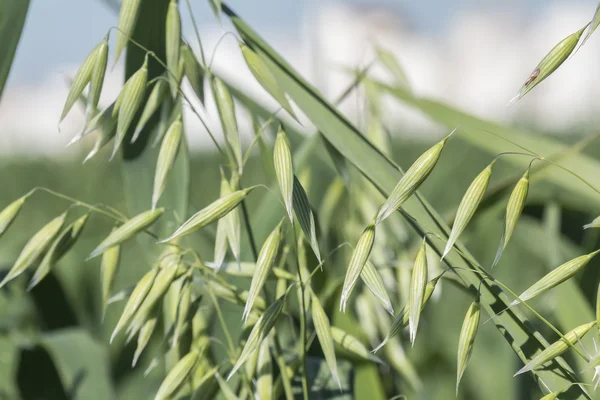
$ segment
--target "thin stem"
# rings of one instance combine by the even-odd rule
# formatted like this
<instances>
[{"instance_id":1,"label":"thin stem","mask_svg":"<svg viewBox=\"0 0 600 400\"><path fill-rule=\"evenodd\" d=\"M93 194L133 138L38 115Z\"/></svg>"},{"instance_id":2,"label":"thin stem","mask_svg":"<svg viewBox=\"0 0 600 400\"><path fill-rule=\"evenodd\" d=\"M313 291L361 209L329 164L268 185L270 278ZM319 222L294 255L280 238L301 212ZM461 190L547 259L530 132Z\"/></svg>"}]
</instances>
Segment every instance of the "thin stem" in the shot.
<instances>
[{"instance_id":1,"label":"thin stem","mask_svg":"<svg viewBox=\"0 0 600 400\"><path fill-rule=\"evenodd\" d=\"M210 62L209 60L208 70L212 70L212 66L217 50L221 43L224 39L226 37L229 35L233 35L237 42L238 38L233 31L228 31L222 35L215 46L211 55Z\"/></svg>"},{"instance_id":2,"label":"thin stem","mask_svg":"<svg viewBox=\"0 0 600 400\"><path fill-rule=\"evenodd\" d=\"M77 206L81 206L87 208L91 211L101 214L115 220L122 222L126 222L127 218L120 213L112 214L104 210L103 209L64 194L57 192L45 187L37 187L33 189L27 195L32 194L36 191L43 191L57 197L70 202Z\"/></svg>"},{"instance_id":3,"label":"thin stem","mask_svg":"<svg viewBox=\"0 0 600 400\"><path fill-rule=\"evenodd\" d=\"M300 331L302 347L301 356L303 367L302 376L301 376L303 392L303 400L309 400L309 395L308 386L306 348L307 342L306 314L305 293L305 285L302 276L300 265L300 261L297 236L294 227L292 226L293 235L295 244L297 273L301 291Z\"/></svg>"},{"instance_id":4,"label":"thin stem","mask_svg":"<svg viewBox=\"0 0 600 400\"><path fill-rule=\"evenodd\" d=\"M247 233L254 260L256 261L258 258L258 254L256 244L252 230L250 222L249 214L247 208L246 203L244 198L241 203L242 212L245 226Z\"/></svg>"},{"instance_id":5,"label":"thin stem","mask_svg":"<svg viewBox=\"0 0 600 400\"><path fill-rule=\"evenodd\" d=\"M223 316L218 300L214 294L212 289L209 286L208 291L216 311L218 319L226 337L227 345L228 343L229 353L230 358L232 361L235 356L235 347L230 333Z\"/></svg>"},{"instance_id":6,"label":"thin stem","mask_svg":"<svg viewBox=\"0 0 600 400\"><path fill-rule=\"evenodd\" d=\"M540 160L548 163L568 173L576 178L586 185L594 191L600 195L600 191L597 189L590 183L582 177L576 173L572 171L567 168L560 165L555 162L548 159L542 157Z\"/></svg>"},{"instance_id":7,"label":"thin stem","mask_svg":"<svg viewBox=\"0 0 600 400\"><path fill-rule=\"evenodd\" d=\"M294 397L289 377L287 375L287 366L283 357L283 353L281 345L278 338L274 335L275 352L276 358L277 363L280 370L280 377L284 391L286 400L294 400Z\"/></svg>"},{"instance_id":8,"label":"thin stem","mask_svg":"<svg viewBox=\"0 0 600 400\"><path fill-rule=\"evenodd\" d=\"M560 165L548 158L542 156L525 147L518 144L511 140L486 129L481 129L481 130L491 134L516 146L536 157L541 161L544 161L561 169L570 174L599 194L600 194L600 190L597 189L590 183L578 174L565 167ZM557 158L562 155L568 155L572 153L581 151L585 146L591 143L600 137L600 133L587 138L586 138L576 144L563 153L556 153ZM508 152L503 154L510 154Z\"/></svg>"},{"instance_id":9,"label":"thin stem","mask_svg":"<svg viewBox=\"0 0 600 400\"><path fill-rule=\"evenodd\" d=\"M205 58L204 51L197 23L193 12L192 11L190 0L186 0L187 7L192 21L192 23L195 33L199 46L201 58L202 63L205 68L206 66L206 62Z\"/></svg>"}]
</instances>

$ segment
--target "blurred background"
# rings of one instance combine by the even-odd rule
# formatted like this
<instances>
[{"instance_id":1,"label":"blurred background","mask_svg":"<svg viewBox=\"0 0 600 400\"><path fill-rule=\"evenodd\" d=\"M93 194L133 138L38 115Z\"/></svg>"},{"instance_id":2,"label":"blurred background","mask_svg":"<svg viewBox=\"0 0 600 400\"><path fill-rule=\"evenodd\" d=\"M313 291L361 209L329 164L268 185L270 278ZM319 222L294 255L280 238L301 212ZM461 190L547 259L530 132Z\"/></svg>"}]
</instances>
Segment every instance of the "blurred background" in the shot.
<instances>
[{"instance_id":1,"label":"blurred background","mask_svg":"<svg viewBox=\"0 0 600 400\"><path fill-rule=\"evenodd\" d=\"M375 61L375 45L393 54L405 71L411 92L531 135L544 135L566 145L598 132L597 94L600 90L600 39L597 34L551 77L511 108L507 106L538 62L558 41L581 28L593 15L598 2L587 0L508 0L503 2L483 0L366 0L324 1L231 0L228 4L327 97L334 98L354 79L354 71ZM107 150L88 163L80 163L94 141L83 140L79 145L64 147L84 124L83 109L76 109L59 127L58 121L68 90L68 82L91 49L117 24L119 0L33 0L0 106L0 209L35 186L45 186L90 202L103 203L126 210L118 162L109 163ZM106 221L92 221L81 241L59 264L51 276L28 295L24 290L27 280L0 292L0 399L27 398L150 398L164 372L159 368L146 379L142 368L128 370L134 347L118 343L108 346L106 341L119 315L119 306L109 310L103 322L98 283L99 261L82 261L111 228ZM598 235L581 233L581 226L599 213L597 198L581 184L569 191L569 176L564 184L538 182L528 204L523 221L497 271L498 276L518 291L525 288L551 267L597 246ZM450 285L440 295L457 301L437 303L425 317L422 343L409 351L427 387L423 398L453 398L457 333L469 300ZM532 398L540 393L529 377L512 379L519 363L491 323L483 325L472 363L463 381L466 388L461 399ZM270 110L276 109L274 101L263 91L246 68L229 23L217 21L206 1L192 1L204 47L215 71ZM451 144L423 193L443 215L450 218L468 184L496 153L513 148L457 143ZM392 158L405 169L437 137L448 133L449 129L409 105L384 97L381 116L394 148ZM192 149L192 209L217 196L219 160L204 129L191 113L185 115L186 132ZM9 268L28 238L46 221L64 210L65 202L41 194L33 199L10 233L0 240L0 268ZM558 295L535 304L559 325L578 321L578 311L592 309L598 275L592 265L567 292L573 302L565 307ZM499 237L488 238L487 231L500 233L505 194L501 189L464 238L477 257L491 262ZM132 243L125 249L116 289L128 287L143 270ZM365 93L358 91L341 104L340 109L360 127L365 127ZM119 62L108 75L101 104L108 105L117 95L123 83L123 65ZM522 174L522 168L509 164L499 169L498 183ZM328 179L312 179L311 197L318 206ZM212 131L221 129L214 106L209 97L205 117ZM372 77L392 83L394 78L377 62L371 68ZM258 159L251 159L249 172L255 182L266 180ZM189 16L184 12L184 34L194 49L198 49ZM600 146L590 144L583 153L596 169ZM250 142L250 118L240 110L246 142ZM28 333L44 331L43 340L32 340ZM310 124L294 125L300 132L312 132ZM59 375L64 387L53 387L53 375ZM238 310L231 309L233 325L239 321ZM427 335L440 346L427 348ZM432 332L434 326L443 326L443 332Z\"/></svg>"}]
</instances>

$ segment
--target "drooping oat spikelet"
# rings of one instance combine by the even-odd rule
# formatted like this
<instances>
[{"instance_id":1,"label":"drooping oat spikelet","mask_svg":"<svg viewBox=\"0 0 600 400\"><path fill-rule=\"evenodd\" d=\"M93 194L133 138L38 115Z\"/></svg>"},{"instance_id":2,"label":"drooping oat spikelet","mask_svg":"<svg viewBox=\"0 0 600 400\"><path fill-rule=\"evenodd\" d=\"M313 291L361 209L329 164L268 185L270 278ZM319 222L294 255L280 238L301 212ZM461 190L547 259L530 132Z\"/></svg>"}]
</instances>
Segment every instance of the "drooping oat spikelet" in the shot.
<instances>
[{"instance_id":1,"label":"drooping oat spikelet","mask_svg":"<svg viewBox=\"0 0 600 400\"><path fill-rule=\"evenodd\" d=\"M555 359L567 350L571 346L577 343L592 327L596 325L596 320L577 327L564 335L565 339L561 338L557 341L553 343L541 352L537 354L521 369L514 375L516 376L540 367L544 364Z\"/></svg>"},{"instance_id":2,"label":"drooping oat spikelet","mask_svg":"<svg viewBox=\"0 0 600 400\"><path fill-rule=\"evenodd\" d=\"M84 91L85 87L89 84L95 71L98 67L98 63L102 62L102 52L106 43L103 41L94 48L88 55L80 67L73 80L63 108L59 122L62 122Z\"/></svg>"},{"instance_id":3,"label":"drooping oat spikelet","mask_svg":"<svg viewBox=\"0 0 600 400\"><path fill-rule=\"evenodd\" d=\"M375 226L384 221L387 217L400 208L403 203L410 198L423 182L429 175L435 166L441 154L445 144L450 135L449 135L433 146L421 155L411 166L402 177L385 202L381 206L374 220Z\"/></svg>"},{"instance_id":4,"label":"drooping oat spikelet","mask_svg":"<svg viewBox=\"0 0 600 400\"><path fill-rule=\"evenodd\" d=\"M364 266L360 276L365 284L373 294L381 303L386 310L393 316L394 312L392 304L381 276L373 264L369 261L367 261Z\"/></svg>"},{"instance_id":5,"label":"drooping oat spikelet","mask_svg":"<svg viewBox=\"0 0 600 400\"><path fill-rule=\"evenodd\" d=\"M329 320L316 294L311 289L311 311L313 322L317 336L327 364L333 379L341 390L341 382L339 377L332 333Z\"/></svg>"},{"instance_id":6,"label":"drooping oat spikelet","mask_svg":"<svg viewBox=\"0 0 600 400\"><path fill-rule=\"evenodd\" d=\"M7 231L10 226L14 221L28 198L29 198L30 194L27 194L14 201L5 208L0 212L0 236Z\"/></svg>"},{"instance_id":7,"label":"drooping oat spikelet","mask_svg":"<svg viewBox=\"0 0 600 400\"><path fill-rule=\"evenodd\" d=\"M250 286L248 299L245 306L242 319L246 322L253 307L254 302L263 287L275 261L280 242L281 234L281 228L282 222L280 222L267 238L264 243L259 253L256 265L256 269Z\"/></svg>"},{"instance_id":8,"label":"drooping oat spikelet","mask_svg":"<svg viewBox=\"0 0 600 400\"><path fill-rule=\"evenodd\" d=\"M98 46L94 65L91 76L90 85L86 115L86 121L88 121L97 114L98 106L104 82L107 67L109 46L108 43L109 35L107 34L102 42Z\"/></svg>"},{"instance_id":9,"label":"drooping oat spikelet","mask_svg":"<svg viewBox=\"0 0 600 400\"><path fill-rule=\"evenodd\" d=\"M227 380L229 380L235 373L249 358L258 348L274 326L284 306L285 297L281 297L271 304L258 319L251 331L239 357L236 363L229 374Z\"/></svg>"},{"instance_id":10,"label":"drooping oat spikelet","mask_svg":"<svg viewBox=\"0 0 600 400\"><path fill-rule=\"evenodd\" d=\"M582 34L588 25L585 26L585 27L563 39L551 49L549 53L544 57L536 67L513 100L511 100L511 104L520 99L549 76L565 61L566 61L576 47Z\"/></svg>"},{"instance_id":11,"label":"drooping oat spikelet","mask_svg":"<svg viewBox=\"0 0 600 400\"><path fill-rule=\"evenodd\" d=\"M522 301L526 301L541 294L546 292L575 275L580 270L585 267L594 256L600 252L598 249L597 251L581 256L575 258L564 263L547 274L531 286L519 296L519 299L514 300L510 306L518 304Z\"/></svg>"},{"instance_id":12,"label":"drooping oat spikelet","mask_svg":"<svg viewBox=\"0 0 600 400\"><path fill-rule=\"evenodd\" d=\"M168 399L177 393L177 392L185 383L194 371L200 358L198 353L194 350L192 351L179 360L171 369L162 383L157 392L154 400L159 400Z\"/></svg>"},{"instance_id":13,"label":"drooping oat spikelet","mask_svg":"<svg viewBox=\"0 0 600 400\"><path fill-rule=\"evenodd\" d=\"M152 209L155 209L164 189L166 185L168 176L174 165L179 149L181 141L183 128L182 122L180 117L171 124L163 138L157 161L154 182L152 198Z\"/></svg>"},{"instance_id":14,"label":"drooping oat spikelet","mask_svg":"<svg viewBox=\"0 0 600 400\"><path fill-rule=\"evenodd\" d=\"M255 52L249 47L243 43L240 43L242 54L248 67L258 82L289 114L295 117L293 110L282 89L278 84L275 77L269 68Z\"/></svg>"},{"instance_id":15,"label":"drooping oat spikelet","mask_svg":"<svg viewBox=\"0 0 600 400\"><path fill-rule=\"evenodd\" d=\"M263 400L271 400L273 397L273 373L271 359L271 355L269 349L271 343L268 337L261 345L258 352L257 367L256 394L255 398Z\"/></svg>"},{"instance_id":16,"label":"drooping oat spikelet","mask_svg":"<svg viewBox=\"0 0 600 400\"><path fill-rule=\"evenodd\" d=\"M375 238L375 225L368 225L361 235L353 252L351 258L345 277L341 296L340 309L345 312L347 302L352 291L371 253Z\"/></svg>"},{"instance_id":17,"label":"drooping oat spikelet","mask_svg":"<svg viewBox=\"0 0 600 400\"><path fill-rule=\"evenodd\" d=\"M599 228L600 226L600 216L596 218L591 222L590 223L583 226L584 229L595 228Z\"/></svg>"},{"instance_id":18,"label":"drooping oat spikelet","mask_svg":"<svg viewBox=\"0 0 600 400\"><path fill-rule=\"evenodd\" d=\"M177 305L176 322L174 331L173 336L172 344L172 348L176 348L178 344L179 339L182 335L184 331L184 326L187 320L189 311L190 311L192 303L192 284L191 273L185 279L181 286L181 289L179 295L179 300Z\"/></svg>"},{"instance_id":19,"label":"drooping oat spikelet","mask_svg":"<svg viewBox=\"0 0 600 400\"><path fill-rule=\"evenodd\" d=\"M113 110L113 113L118 111L118 117L115 141L111 158L115 155L121 144L138 110L142 104L146 87L148 74L148 55L146 55L143 65L128 80L124 86L115 106L116 110Z\"/></svg>"},{"instance_id":20,"label":"drooping oat spikelet","mask_svg":"<svg viewBox=\"0 0 600 400\"><path fill-rule=\"evenodd\" d=\"M83 164L93 157L116 136L116 132L117 120L110 115L110 108L96 116L99 117L103 120L100 130L100 135L97 139L92 149L88 154L83 161Z\"/></svg>"},{"instance_id":21,"label":"drooping oat spikelet","mask_svg":"<svg viewBox=\"0 0 600 400\"><path fill-rule=\"evenodd\" d=\"M373 351L375 353L380 349L392 338L401 332L409 323L409 318L408 307L404 306L398 314L393 322L391 327L389 331L384 339ZM442 275L440 274L427 283L423 300L422 309L427 303L431 297L433 293L438 282Z\"/></svg>"},{"instance_id":22,"label":"drooping oat spikelet","mask_svg":"<svg viewBox=\"0 0 600 400\"><path fill-rule=\"evenodd\" d=\"M452 230L442 256L442 260L446 256L451 249L458 238L462 233L475 213L487 189L490 179L492 173L492 169L496 161L494 160L473 180L462 199L458 208Z\"/></svg>"},{"instance_id":23,"label":"drooping oat spikelet","mask_svg":"<svg viewBox=\"0 0 600 400\"><path fill-rule=\"evenodd\" d=\"M216 234L214 252L214 265L215 273L219 271L223 263L227 250L227 224L225 219L221 218L217 223L217 227ZM221 177L220 192L219 196L222 198L230 194L231 190L223 170L221 168Z\"/></svg>"},{"instance_id":24,"label":"drooping oat spikelet","mask_svg":"<svg viewBox=\"0 0 600 400\"><path fill-rule=\"evenodd\" d=\"M420 317L422 306L424 302L425 292L428 279L428 268L426 254L426 241L424 237L421 247L418 252L414 263L410 288L408 305L409 323L410 340L413 345L416 338L416 334Z\"/></svg>"},{"instance_id":25,"label":"drooping oat spikelet","mask_svg":"<svg viewBox=\"0 0 600 400\"><path fill-rule=\"evenodd\" d=\"M369 352L367 348L355 337L351 335L343 330L337 327L333 326L331 330L332 337L335 344L345 351L364 360L377 362L381 363L380 359Z\"/></svg>"},{"instance_id":26,"label":"drooping oat spikelet","mask_svg":"<svg viewBox=\"0 0 600 400\"><path fill-rule=\"evenodd\" d=\"M137 362L143 351L146 347L154 331L157 324L160 310L159 307L155 307L152 313L144 323L140 330L138 337L137 343L132 362L132 368L136 366Z\"/></svg>"},{"instance_id":27,"label":"drooping oat spikelet","mask_svg":"<svg viewBox=\"0 0 600 400\"><path fill-rule=\"evenodd\" d=\"M117 31L117 35L115 55L115 65L120 57L121 53L125 48L132 35L138 18L141 0L123 0L120 11L119 20Z\"/></svg>"},{"instance_id":28,"label":"drooping oat spikelet","mask_svg":"<svg viewBox=\"0 0 600 400\"><path fill-rule=\"evenodd\" d=\"M305 235L309 240L312 249L320 264L322 261L316 234L316 227L314 215L307 195L298 178L294 175L293 189L292 193L293 201L293 208L301 227Z\"/></svg>"},{"instance_id":29,"label":"drooping oat spikelet","mask_svg":"<svg viewBox=\"0 0 600 400\"><path fill-rule=\"evenodd\" d=\"M117 245L108 249L103 253L101 261L101 277L102 295L103 315L105 310L107 303L111 293L114 280L119 265L121 253L121 247Z\"/></svg>"},{"instance_id":30,"label":"drooping oat spikelet","mask_svg":"<svg viewBox=\"0 0 600 400\"><path fill-rule=\"evenodd\" d=\"M224 82L220 79L214 76L213 75L212 83L215 100L225 138L233 155L233 160L232 160L237 167L239 173L241 174L243 167L243 155L239 136L238 127L235 111L235 105L232 96Z\"/></svg>"},{"instance_id":31,"label":"drooping oat spikelet","mask_svg":"<svg viewBox=\"0 0 600 400\"><path fill-rule=\"evenodd\" d=\"M163 79L158 79L154 85L149 95L141 115L136 126L134 133L131 139L131 143L135 142L150 119L163 103L168 93L168 82Z\"/></svg>"},{"instance_id":32,"label":"drooping oat spikelet","mask_svg":"<svg viewBox=\"0 0 600 400\"><path fill-rule=\"evenodd\" d=\"M584 38L581 43L581 46L583 46L598 27L600 24L600 3L599 3L596 9L595 13L591 22L588 27L588 29Z\"/></svg>"},{"instance_id":33,"label":"drooping oat spikelet","mask_svg":"<svg viewBox=\"0 0 600 400\"><path fill-rule=\"evenodd\" d=\"M280 189L284 202L285 207L291 222L293 223L293 202L294 176L291 149L285 131L280 127L277 134L274 149L273 158L275 171Z\"/></svg>"},{"instance_id":34,"label":"drooping oat spikelet","mask_svg":"<svg viewBox=\"0 0 600 400\"><path fill-rule=\"evenodd\" d=\"M476 337L480 318L480 306L479 299L476 299L470 306L465 316L459 338L457 360L457 371L456 394L458 394L459 385L470 358L474 346L474 342Z\"/></svg>"},{"instance_id":35,"label":"drooping oat spikelet","mask_svg":"<svg viewBox=\"0 0 600 400\"><path fill-rule=\"evenodd\" d=\"M236 191L228 195L217 200L195 214L185 222L169 237L161 241L163 243L191 233L220 219L236 207L255 187L252 187Z\"/></svg>"},{"instance_id":36,"label":"drooping oat spikelet","mask_svg":"<svg viewBox=\"0 0 600 400\"><path fill-rule=\"evenodd\" d=\"M147 294L135 314L127 330L129 337L133 337L141 328L143 324L148 318L157 304L160 302L174 280L177 274L179 265L179 260L175 260L172 258L166 258L163 262L164 266L160 270L153 282L149 292Z\"/></svg>"},{"instance_id":37,"label":"drooping oat spikelet","mask_svg":"<svg viewBox=\"0 0 600 400\"><path fill-rule=\"evenodd\" d=\"M529 177L530 171L528 169L516 184L509 198L506 211L504 230L499 248L492 266L495 266L498 262L512 235L522 212L528 195L529 185Z\"/></svg>"},{"instance_id":38,"label":"drooping oat spikelet","mask_svg":"<svg viewBox=\"0 0 600 400\"><path fill-rule=\"evenodd\" d=\"M237 206L222 218L225 224L225 229L229 246L233 255L234 256L239 268L240 264L241 246L241 223L240 210ZM226 189L226 195L236 190L239 185L239 176L236 171L232 171L232 175Z\"/></svg>"},{"instance_id":39,"label":"drooping oat spikelet","mask_svg":"<svg viewBox=\"0 0 600 400\"><path fill-rule=\"evenodd\" d=\"M559 395L563 392L556 391L558 392L554 392L547 394L541 398L539 399L542 400L554 400L558 399L558 395Z\"/></svg>"},{"instance_id":40,"label":"drooping oat spikelet","mask_svg":"<svg viewBox=\"0 0 600 400\"><path fill-rule=\"evenodd\" d=\"M145 274L136 285L129 298L111 336L110 341L111 343L119 332L136 312L150 290L159 271L159 268L153 268Z\"/></svg>"},{"instance_id":41,"label":"drooping oat spikelet","mask_svg":"<svg viewBox=\"0 0 600 400\"><path fill-rule=\"evenodd\" d=\"M183 61L184 69L184 73L196 95L202 104L204 101L204 72L196 58L192 50L188 44L182 43L180 51L180 56Z\"/></svg>"},{"instance_id":42,"label":"drooping oat spikelet","mask_svg":"<svg viewBox=\"0 0 600 400\"><path fill-rule=\"evenodd\" d=\"M37 260L45 251L50 245L59 232L63 225L67 214L67 212L65 212L52 220L39 230L25 245L13 266L0 284L0 288L21 274Z\"/></svg>"},{"instance_id":43,"label":"drooping oat spikelet","mask_svg":"<svg viewBox=\"0 0 600 400\"><path fill-rule=\"evenodd\" d=\"M171 85L171 93L174 98L179 90L179 85L176 78L179 67L179 63L181 39L181 19L177 0L171 0L168 7L166 19L166 39L165 43L166 53L166 60L167 68L171 73L169 76L169 82Z\"/></svg>"},{"instance_id":44,"label":"drooping oat spikelet","mask_svg":"<svg viewBox=\"0 0 600 400\"><path fill-rule=\"evenodd\" d=\"M92 252L88 258L89 259L93 258L101 254L109 248L122 243L131 238L138 233L151 225L164 213L165 209L157 209L145 211L130 219L106 237Z\"/></svg>"},{"instance_id":45,"label":"drooping oat spikelet","mask_svg":"<svg viewBox=\"0 0 600 400\"><path fill-rule=\"evenodd\" d=\"M117 119L113 117L113 114L115 103L112 104L104 110L98 113L87 122L87 126L78 134L73 137L67 145L68 147L77 142L87 135L96 131L100 131L101 135L106 135L110 134L110 140L116 132Z\"/></svg>"},{"instance_id":46,"label":"drooping oat spikelet","mask_svg":"<svg viewBox=\"0 0 600 400\"><path fill-rule=\"evenodd\" d=\"M90 214L85 214L67 226L54 241L52 245L44 256L29 284L27 290L30 290L38 284L51 270L54 265L68 252L78 239L81 234Z\"/></svg>"}]
</instances>

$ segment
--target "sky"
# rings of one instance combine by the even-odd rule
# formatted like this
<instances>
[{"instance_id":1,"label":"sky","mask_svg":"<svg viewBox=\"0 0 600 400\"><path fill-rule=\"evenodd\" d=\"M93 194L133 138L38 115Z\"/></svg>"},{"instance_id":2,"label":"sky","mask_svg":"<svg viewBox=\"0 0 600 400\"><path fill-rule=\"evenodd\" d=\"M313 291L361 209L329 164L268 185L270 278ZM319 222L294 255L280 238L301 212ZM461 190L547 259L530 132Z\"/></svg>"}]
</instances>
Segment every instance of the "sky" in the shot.
<instances>
[{"instance_id":1,"label":"sky","mask_svg":"<svg viewBox=\"0 0 600 400\"><path fill-rule=\"evenodd\" d=\"M334 96L342 91L351 78L343 69L354 68L373 58L373 43L378 43L394 54L405 68L415 93L448 102L476 115L508 124L524 120L543 130L570 132L572 127L593 121L600 122L595 103L600 87L600 33L596 34L580 52L515 107L508 109L506 105L540 59L560 40L581 27L593 16L597 0L420 0L306 0L230 0L229 5L309 80L327 95ZM65 153L65 144L81 128L83 115L78 109L58 127L58 119L68 88L64 78L72 77L88 53L117 22L118 6L112 8L102 0L31 0L31 6L9 78L0 103L0 154L11 152ZM276 106L255 81L245 66L234 38L227 35L220 45L213 64L214 69L272 108ZM205 0L190 0L208 55L230 27L218 23ZM436 127L419 116L396 106L388 108L389 124L411 129L397 129L398 133L435 131ZM122 66L118 65L106 78L101 104L108 105L116 96L123 85ZM209 144L199 122L190 115L184 116L192 134L190 140L192 146L202 147ZM342 106L342 111L356 122L360 123L361 98L353 97ZM208 101L206 112L206 122L215 132L220 129L214 106ZM184 35L194 44L191 24L183 12ZM385 73L376 67L377 78L386 80ZM77 155L81 148L69 152Z\"/></svg>"},{"instance_id":2,"label":"sky","mask_svg":"<svg viewBox=\"0 0 600 400\"><path fill-rule=\"evenodd\" d=\"M115 3L119 0L32 0L24 31L7 85L16 86L42 80L47 74L61 72L59 68L80 62L87 54L105 35L108 27L117 26L117 13L105 1ZM293 38L298 38L302 33L302 24L312 11L324 4L359 5L366 7L386 7L405 17L408 22L417 29L427 34L436 35L443 34L455 15L465 10L498 7L498 2L490 0L342 0L338 1L314 0L230 0L229 5L268 39L281 34ZM512 10L524 20L534 18L536 14L555 3L562 2L555 0L506 0L501 2L503 8ZM215 24L215 19L208 6L208 0L191 0L193 10L199 25ZM572 4L593 4L593 0L568 0Z\"/></svg>"}]
</instances>

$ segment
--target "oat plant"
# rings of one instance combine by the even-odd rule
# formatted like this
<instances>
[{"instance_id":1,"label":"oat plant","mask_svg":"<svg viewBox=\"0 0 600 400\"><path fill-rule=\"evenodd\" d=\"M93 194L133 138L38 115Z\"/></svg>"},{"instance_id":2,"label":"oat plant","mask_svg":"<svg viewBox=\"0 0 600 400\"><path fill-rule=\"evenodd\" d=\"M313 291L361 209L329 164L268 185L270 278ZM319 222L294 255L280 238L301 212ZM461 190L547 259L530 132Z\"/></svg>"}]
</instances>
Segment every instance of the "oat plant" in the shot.
<instances>
[{"instance_id":1,"label":"oat plant","mask_svg":"<svg viewBox=\"0 0 600 400\"><path fill-rule=\"evenodd\" d=\"M491 377L502 386L520 388L523 397L580 399L594 397L597 350L583 342L597 334L597 315L571 301L596 302L596 293L589 297L573 277L592 268L597 250L574 246L579 253L566 258L560 233L560 206L549 204L542 230L526 208L543 197L540 184L581 194L591 203L600 199L599 162L578 154L592 142L585 140L570 147L549 139L521 135L411 93L409 79L398 60L374 43L375 60L393 77L392 85L373 79L366 70L358 72L343 95L329 100L310 84L224 2L209 1L216 17L232 30L242 58L255 79L279 106L269 111L210 67L188 0L122 0L118 25L98 40L73 79L59 122L82 103L86 120L71 144L83 148L91 137L96 143L84 161L117 164L121 170L125 203L119 208L89 202L39 186L6 204L0 215L0 235L4 241L33 211L30 204L39 197L62 200L63 211L37 226L0 283L6 289L26 281L33 294L85 237L91 222L106 228L81 264L98 270L98 298L102 311L102 325L111 332L101 345L128 361L139 376L141 398L241 399L350 398L432 398L435 393L468 398L491 398L497 389L481 389L481 379ZM389 96L414 107L448 128L448 133L427 149L400 158L383 121L382 97ZM566 62L597 28L599 16L556 45L539 63L516 96L519 100ZM214 143L216 166L212 183L203 182L202 174L190 166L189 137L202 134ZM105 107L100 102L106 69L124 57L126 80L118 96ZM514 258L519 245L536 249L547 239L557 246L544 274L530 267L532 257ZM469 145L483 149L484 160L463 159L469 182L452 175L451 160L457 148ZM354 124L337 107L355 91L366 101L364 124ZM446 358L444 343L452 342L451 362L438 365L444 377L434 384L420 354ZM85 398L127 397L125 389L108 380L109 388ZM138 275L130 286L123 285L118 277L135 267ZM186 128L184 114L201 121L203 131ZM509 284L494 277L515 262ZM205 93L211 93L218 115L208 114ZM490 342L503 356L497 361L485 355ZM189 200L196 186L207 194L200 199ZM599 226L597 220L579 228L589 233ZM460 189L460 196L444 194L451 184ZM309 135L298 121L317 128ZM526 384L518 378L522 373L534 378ZM241 118L241 109L251 116L252 124ZM45 343L32 333L32 343ZM559 232L549 239L543 232Z\"/></svg>"}]
</instances>

